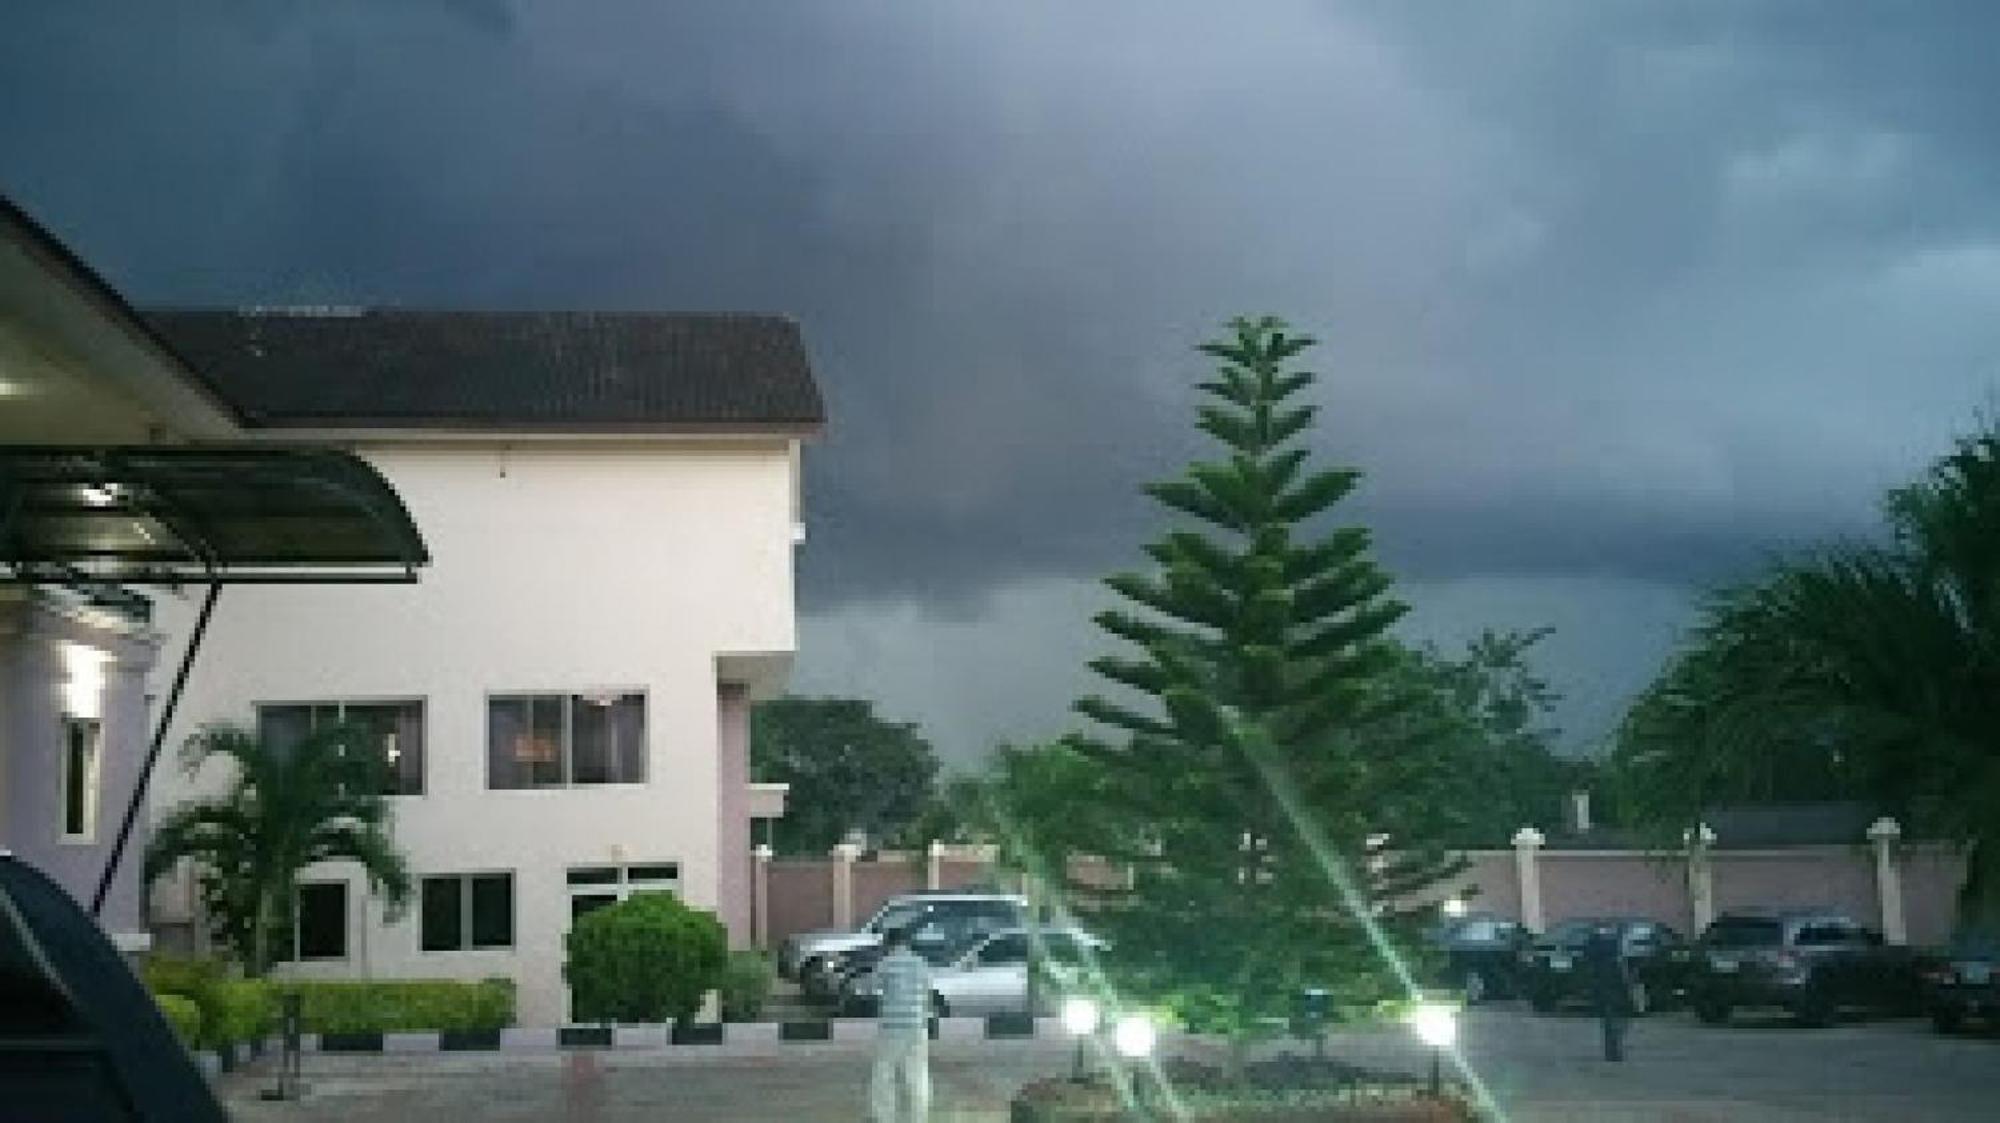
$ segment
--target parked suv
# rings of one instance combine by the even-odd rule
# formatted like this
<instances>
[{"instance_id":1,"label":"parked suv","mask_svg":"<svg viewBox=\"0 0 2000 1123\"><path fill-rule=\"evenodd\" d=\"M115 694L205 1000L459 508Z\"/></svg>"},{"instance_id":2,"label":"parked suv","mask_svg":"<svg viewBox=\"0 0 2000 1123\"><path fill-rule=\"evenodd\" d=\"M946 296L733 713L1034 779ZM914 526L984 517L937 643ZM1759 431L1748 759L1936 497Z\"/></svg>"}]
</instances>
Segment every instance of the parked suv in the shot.
<instances>
[{"instance_id":1,"label":"parked suv","mask_svg":"<svg viewBox=\"0 0 2000 1123\"><path fill-rule=\"evenodd\" d=\"M1022 925L1027 919L1027 901L1019 895L984 892L924 892L892 897L860 930L853 932L825 932L799 936L787 941L787 956L793 965L792 974L808 997L824 1000L836 997L845 958L856 951L878 947L887 931L914 925L936 929L942 938L953 940L970 933Z\"/></svg>"},{"instance_id":2,"label":"parked suv","mask_svg":"<svg viewBox=\"0 0 2000 1123\"><path fill-rule=\"evenodd\" d=\"M1500 998L1516 997L1521 994L1522 957L1529 942L1529 932L1518 922L1488 913L1477 913L1447 920L1430 933L1431 943L1442 954L1443 985L1460 989L1468 1006Z\"/></svg>"},{"instance_id":3,"label":"parked suv","mask_svg":"<svg viewBox=\"0 0 2000 1123\"><path fill-rule=\"evenodd\" d=\"M1710 1024L1724 1024L1736 1008L1777 1007L1789 1010L1801 1025L1828 1025L1842 1008L1861 1007L1902 1012L1913 1009L1921 998L1915 960L1909 949L1884 946L1881 935L1836 912L1807 912L1726 914L1714 921L1703 935L1693 983L1693 1003L1699 1019Z\"/></svg>"},{"instance_id":4,"label":"parked suv","mask_svg":"<svg viewBox=\"0 0 2000 1123\"><path fill-rule=\"evenodd\" d=\"M1950 1034L1960 1031L1969 1021L1983 1020L1990 1026L2000 1026L2000 932L1969 931L1960 934L1936 962L1926 967L1929 1012L1934 1026L1939 1033Z\"/></svg>"},{"instance_id":5,"label":"parked suv","mask_svg":"<svg viewBox=\"0 0 2000 1123\"><path fill-rule=\"evenodd\" d=\"M1685 941L1673 928L1647 918L1635 917L1576 918L1556 925L1527 953L1524 985L1534 1010L1548 1013L1567 1002L1591 999L1588 965L1584 961L1586 946L1595 932L1606 926L1616 929L1631 980L1630 1009L1640 1015L1679 1003L1686 995L1692 955Z\"/></svg>"}]
</instances>

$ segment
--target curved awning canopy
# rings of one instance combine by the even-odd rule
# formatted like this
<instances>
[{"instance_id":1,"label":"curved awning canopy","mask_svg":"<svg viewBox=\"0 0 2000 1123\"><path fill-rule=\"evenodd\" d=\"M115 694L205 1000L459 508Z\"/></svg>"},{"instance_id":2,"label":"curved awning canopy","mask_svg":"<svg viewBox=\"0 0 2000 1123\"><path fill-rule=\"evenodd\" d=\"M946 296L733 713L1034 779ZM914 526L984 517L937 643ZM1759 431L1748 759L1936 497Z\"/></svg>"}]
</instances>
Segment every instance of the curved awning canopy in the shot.
<instances>
[{"instance_id":1,"label":"curved awning canopy","mask_svg":"<svg viewBox=\"0 0 2000 1123\"><path fill-rule=\"evenodd\" d=\"M70 585L410 582L430 556L398 493L371 465L352 453L331 448L255 445L110 447L0 446L0 583Z\"/></svg>"}]
</instances>

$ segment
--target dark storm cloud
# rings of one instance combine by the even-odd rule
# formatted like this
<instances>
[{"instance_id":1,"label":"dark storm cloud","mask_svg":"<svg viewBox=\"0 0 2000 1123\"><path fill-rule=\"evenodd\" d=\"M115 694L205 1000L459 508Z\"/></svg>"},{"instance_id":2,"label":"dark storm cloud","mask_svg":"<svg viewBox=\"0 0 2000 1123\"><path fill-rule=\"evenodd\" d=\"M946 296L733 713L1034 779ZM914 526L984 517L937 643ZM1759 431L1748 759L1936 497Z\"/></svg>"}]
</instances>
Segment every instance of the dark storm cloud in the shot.
<instances>
[{"instance_id":1,"label":"dark storm cloud","mask_svg":"<svg viewBox=\"0 0 2000 1123\"><path fill-rule=\"evenodd\" d=\"M927 646L941 617L977 626L998 599L1045 587L1045 607L1076 603L1075 578L1131 563L1156 520L1133 493L1190 455L1191 346L1234 312L1277 312L1322 335L1323 450L1370 473L1356 506L1397 570L1465 616L1508 617L1523 581L1548 603L1571 578L1658 621L1673 590L1738 572L1778 546L1866 526L1875 494L1921 464L1987 397L2000 341L1990 296L2000 285L2000 83L1985 57L2000 28L1993 6L1796 3L1123 3L252 3L34 4L13 12L0 46L0 182L142 301L779 309L803 318L834 419L811 461L802 603L859 645L872 625Z\"/></svg>"}]
</instances>

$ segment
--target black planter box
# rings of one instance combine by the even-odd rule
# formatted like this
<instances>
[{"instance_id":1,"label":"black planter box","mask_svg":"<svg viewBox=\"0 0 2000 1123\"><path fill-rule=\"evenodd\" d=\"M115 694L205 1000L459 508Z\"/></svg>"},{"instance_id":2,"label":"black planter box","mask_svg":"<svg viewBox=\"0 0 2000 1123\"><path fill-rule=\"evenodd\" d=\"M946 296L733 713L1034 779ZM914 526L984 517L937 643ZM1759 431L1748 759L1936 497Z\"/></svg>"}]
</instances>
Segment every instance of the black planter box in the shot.
<instances>
[{"instance_id":1,"label":"black planter box","mask_svg":"<svg viewBox=\"0 0 2000 1123\"><path fill-rule=\"evenodd\" d=\"M501 1046L501 1031L497 1029L482 1030L453 1030L440 1032L438 1048L442 1051L497 1051Z\"/></svg>"},{"instance_id":2,"label":"black planter box","mask_svg":"<svg viewBox=\"0 0 2000 1123\"><path fill-rule=\"evenodd\" d=\"M328 1033L321 1036L320 1051L330 1053L379 1053L383 1051L383 1034L379 1032L368 1033Z\"/></svg>"},{"instance_id":3,"label":"black planter box","mask_svg":"<svg viewBox=\"0 0 2000 1123\"><path fill-rule=\"evenodd\" d=\"M670 1037L671 1043L677 1045L719 1045L723 1043L724 1027L722 1023L681 1023L677 1022L673 1025Z\"/></svg>"},{"instance_id":4,"label":"black planter box","mask_svg":"<svg viewBox=\"0 0 2000 1123\"><path fill-rule=\"evenodd\" d=\"M566 1026L558 1029L558 1045L565 1048L578 1047L594 1047L607 1048L612 1045L612 1029L608 1026Z\"/></svg>"},{"instance_id":5,"label":"black planter box","mask_svg":"<svg viewBox=\"0 0 2000 1123\"><path fill-rule=\"evenodd\" d=\"M779 1037L781 1041L826 1041L831 1039L831 1023L823 1020L813 1021L793 1021L781 1022L779 1028Z\"/></svg>"},{"instance_id":6,"label":"black planter box","mask_svg":"<svg viewBox=\"0 0 2000 1123\"><path fill-rule=\"evenodd\" d=\"M984 1035L989 1039L1004 1038L1032 1038L1035 1033L1035 1020L1031 1015L1019 1013L1004 1013L987 1016Z\"/></svg>"}]
</instances>

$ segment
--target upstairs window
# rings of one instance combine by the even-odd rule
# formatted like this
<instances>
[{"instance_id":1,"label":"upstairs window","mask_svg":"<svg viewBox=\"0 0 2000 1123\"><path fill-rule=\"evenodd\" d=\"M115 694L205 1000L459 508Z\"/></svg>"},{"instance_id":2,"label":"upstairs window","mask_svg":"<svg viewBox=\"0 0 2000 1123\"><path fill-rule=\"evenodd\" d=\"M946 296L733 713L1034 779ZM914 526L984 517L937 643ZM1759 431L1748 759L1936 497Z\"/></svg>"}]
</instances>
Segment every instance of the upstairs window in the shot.
<instances>
[{"instance_id":1,"label":"upstairs window","mask_svg":"<svg viewBox=\"0 0 2000 1123\"><path fill-rule=\"evenodd\" d=\"M646 777L645 695L628 691L574 694L495 695L489 698L488 785L494 789L552 788L615 783L643 783Z\"/></svg>"},{"instance_id":2,"label":"upstairs window","mask_svg":"<svg viewBox=\"0 0 2000 1123\"><path fill-rule=\"evenodd\" d=\"M422 795L424 787L424 703L419 700L402 701L351 701L263 704L257 706L259 739L282 749L295 745L313 732L344 723L363 729L368 742L387 762L389 774L383 795Z\"/></svg>"}]
</instances>

